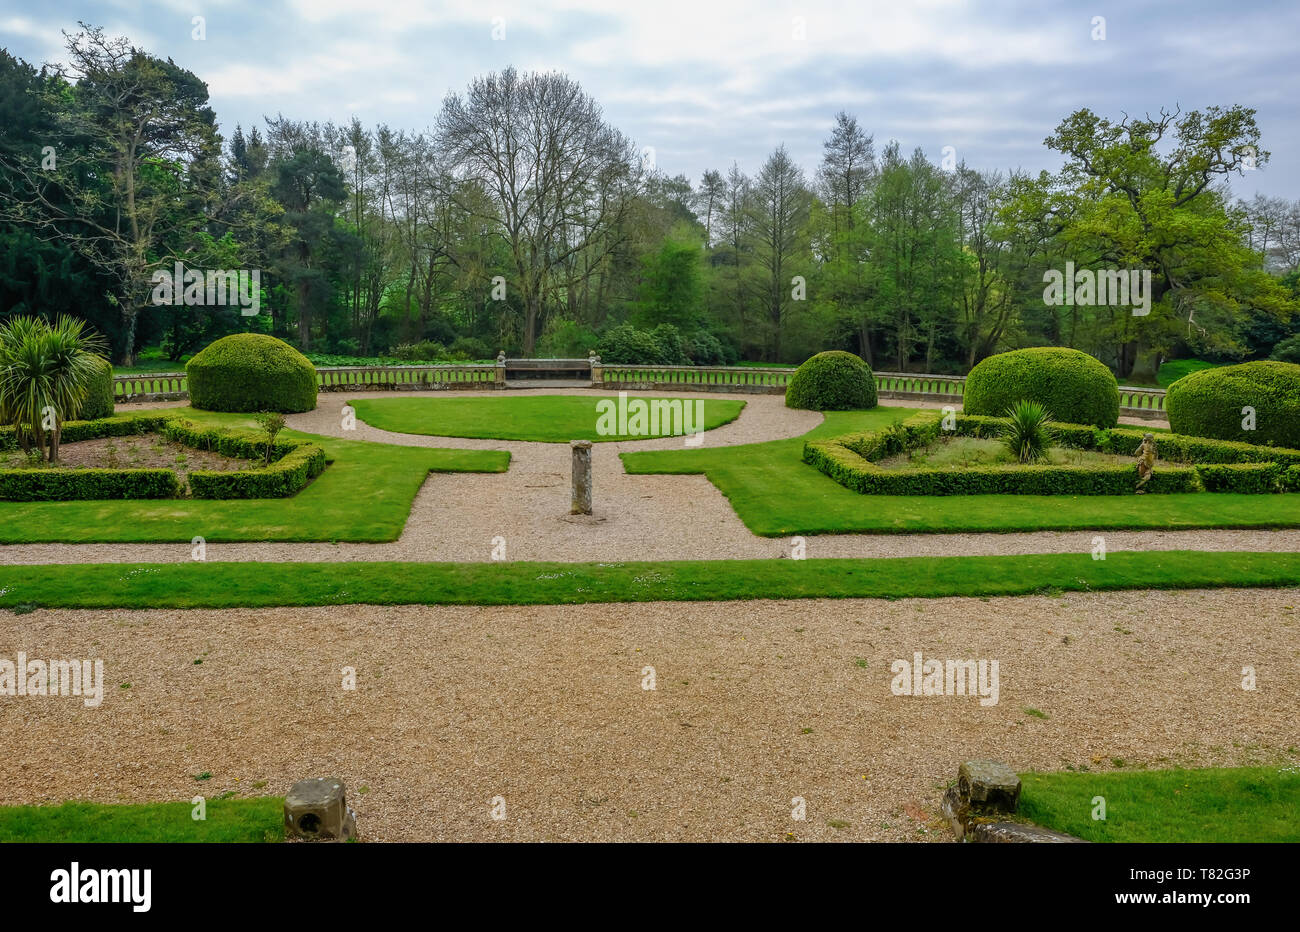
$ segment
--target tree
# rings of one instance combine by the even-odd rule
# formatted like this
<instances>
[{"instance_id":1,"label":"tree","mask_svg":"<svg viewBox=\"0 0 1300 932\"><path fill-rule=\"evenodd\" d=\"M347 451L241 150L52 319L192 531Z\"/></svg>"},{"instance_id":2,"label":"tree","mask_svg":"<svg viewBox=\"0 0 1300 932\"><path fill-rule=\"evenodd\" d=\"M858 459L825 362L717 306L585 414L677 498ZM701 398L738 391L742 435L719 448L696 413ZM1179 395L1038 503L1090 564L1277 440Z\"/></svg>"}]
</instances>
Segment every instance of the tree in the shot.
<instances>
[{"instance_id":1,"label":"tree","mask_svg":"<svg viewBox=\"0 0 1300 932\"><path fill-rule=\"evenodd\" d=\"M1247 303L1283 316L1291 314L1286 294L1264 273L1259 255L1245 243L1246 228L1225 209L1227 191L1217 186L1230 175L1266 164L1270 154L1262 149L1253 108L1214 106L1202 111L1161 110L1157 115L1111 121L1083 108L1067 117L1044 143L1067 157L1057 183L1072 193L1074 212L1062 236L1079 252L1113 264L1149 270L1152 274L1151 314L1137 318L1125 309L1108 308L1108 331L1118 344L1116 366L1120 377L1153 378L1161 357L1181 337L1221 351L1233 349L1232 326Z\"/></svg>"},{"instance_id":2,"label":"tree","mask_svg":"<svg viewBox=\"0 0 1300 932\"><path fill-rule=\"evenodd\" d=\"M70 69L59 77L76 81L50 86L47 92L71 96L55 105L60 118L50 137L55 166L38 170L26 161L5 161L3 169L23 179L23 195L0 206L0 218L41 229L43 236L59 237L112 277L122 325L117 356L128 365L134 361L137 319L149 303L152 273L180 259L203 219L216 182L219 145L205 83L170 61L153 58L124 39L109 39L100 28L82 24L82 32L66 36Z\"/></svg>"},{"instance_id":3,"label":"tree","mask_svg":"<svg viewBox=\"0 0 1300 932\"><path fill-rule=\"evenodd\" d=\"M805 230L812 196L805 186L803 172L790 158L784 146L780 145L767 159L754 184L750 214L757 261L765 273L762 294L768 332L769 360L780 361L781 330L792 301L792 272L807 271Z\"/></svg>"},{"instance_id":4,"label":"tree","mask_svg":"<svg viewBox=\"0 0 1300 932\"><path fill-rule=\"evenodd\" d=\"M534 350L555 276L572 255L604 240L598 259L606 258L613 246L604 236L626 213L641 181L633 144L604 121L599 106L576 82L559 73L521 73L512 68L473 80L465 95L448 94L438 119L438 142L462 182L489 193L492 212L478 212L508 248L513 266L507 279L521 293L524 310L523 350L530 355ZM452 194L461 209L475 213L483 208L457 194ZM589 277L599 263L592 263L579 277Z\"/></svg>"}]
</instances>

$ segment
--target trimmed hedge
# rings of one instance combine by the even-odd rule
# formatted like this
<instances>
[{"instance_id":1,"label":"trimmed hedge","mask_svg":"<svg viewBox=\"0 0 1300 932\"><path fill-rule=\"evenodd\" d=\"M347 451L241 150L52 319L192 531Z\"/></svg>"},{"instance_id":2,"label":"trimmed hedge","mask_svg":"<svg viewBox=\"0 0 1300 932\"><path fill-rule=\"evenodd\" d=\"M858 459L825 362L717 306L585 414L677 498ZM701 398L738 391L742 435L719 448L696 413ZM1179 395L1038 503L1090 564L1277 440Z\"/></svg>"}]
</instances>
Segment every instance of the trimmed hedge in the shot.
<instances>
[{"instance_id":1,"label":"trimmed hedge","mask_svg":"<svg viewBox=\"0 0 1300 932\"><path fill-rule=\"evenodd\" d=\"M87 395L76 416L76 420L88 421L111 417L114 412L114 396L113 373L111 364L96 356L96 372L89 383Z\"/></svg>"},{"instance_id":2,"label":"trimmed hedge","mask_svg":"<svg viewBox=\"0 0 1300 932\"><path fill-rule=\"evenodd\" d=\"M168 469L56 469L0 469L0 500L25 501L66 500L96 500L176 497L182 492L176 473ZM230 471L195 470L188 474L190 491L194 498L218 499L291 497L322 473L328 463L323 449L315 443L278 438L271 451L271 464L262 469ZM204 427L179 417L144 415L132 418L64 422L63 442L158 432L168 439L196 449L214 451L224 456L261 461L265 458L266 436L258 431ZM13 427L0 428L0 450L18 449Z\"/></svg>"},{"instance_id":3,"label":"trimmed hedge","mask_svg":"<svg viewBox=\"0 0 1300 932\"><path fill-rule=\"evenodd\" d=\"M1114 426L1118 421L1120 400L1117 381L1108 368L1094 357L1076 350L1057 347L1038 347L1008 352L988 357L973 368L965 380L963 409L968 414L1002 417L1019 400L1030 400L1044 404L1054 421L1092 425L1105 428Z\"/></svg>"},{"instance_id":4,"label":"trimmed hedge","mask_svg":"<svg viewBox=\"0 0 1300 932\"><path fill-rule=\"evenodd\" d=\"M285 342L265 334L241 333L219 339L191 358L186 367L190 404L197 409L234 412L273 411L291 414L315 409L318 389L316 370L307 358Z\"/></svg>"},{"instance_id":5,"label":"trimmed hedge","mask_svg":"<svg viewBox=\"0 0 1300 932\"><path fill-rule=\"evenodd\" d=\"M166 469L78 469L37 468L33 469L0 469L0 501L58 501L91 500L155 499L176 497L180 491L179 480L173 471Z\"/></svg>"},{"instance_id":6,"label":"trimmed hedge","mask_svg":"<svg viewBox=\"0 0 1300 932\"><path fill-rule=\"evenodd\" d=\"M877 460L931 443L939 436L943 417L937 412L922 412L882 430L805 442L803 460L846 487L864 494L909 495L1039 494L1104 495L1136 493L1138 476L1136 464L1113 466L993 466L960 468L887 470L876 465ZM1159 458L1188 465L1156 468L1143 491L1157 494L1205 491L1252 494L1300 490L1300 451L1154 433ZM1145 432L1139 429L1100 430L1086 425L1052 423L1060 445L1127 455L1135 455ZM956 436L996 437L1005 419L984 416L958 415L955 426ZM1191 459L1204 457L1202 464L1190 465Z\"/></svg>"},{"instance_id":7,"label":"trimmed hedge","mask_svg":"<svg viewBox=\"0 0 1300 932\"><path fill-rule=\"evenodd\" d=\"M877 407L877 390L873 374L865 362L856 355L841 351L829 351L815 355L803 363L791 377L786 389L785 404L790 408L813 410L859 410Z\"/></svg>"},{"instance_id":8,"label":"trimmed hedge","mask_svg":"<svg viewBox=\"0 0 1300 932\"><path fill-rule=\"evenodd\" d=\"M1234 463L1227 464L1198 465L1196 469L1202 485L1207 492L1224 492L1244 494L1254 494L1278 492L1283 490L1283 478L1286 468L1277 463Z\"/></svg>"},{"instance_id":9,"label":"trimmed hedge","mask_svg":"<svg viewBox=\"0 0 1300 932\"><path fill-rule=\"evenodd\" d=\"M1194 372L1172 383L1167 390L1166 408L1171 429L1180 434L1257 444L1272 444L1292 448L1300 447L1300 365L1280 361L1264 360ZM1243 408L1249 406L1255 409L1255 430L1243 430Z\"/></svg>"}]
</instances>

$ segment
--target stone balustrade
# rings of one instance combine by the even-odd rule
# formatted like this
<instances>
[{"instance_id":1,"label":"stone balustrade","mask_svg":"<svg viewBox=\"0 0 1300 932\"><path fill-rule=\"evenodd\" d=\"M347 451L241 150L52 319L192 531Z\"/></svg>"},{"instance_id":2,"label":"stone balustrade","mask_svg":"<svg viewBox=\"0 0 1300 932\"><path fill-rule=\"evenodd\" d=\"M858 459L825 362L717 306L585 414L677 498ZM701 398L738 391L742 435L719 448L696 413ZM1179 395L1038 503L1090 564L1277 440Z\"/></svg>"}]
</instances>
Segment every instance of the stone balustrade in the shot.
<instances>
[{"instance_id":1,"label":"stone balustrade","mask_svg":"<svg viewBox=\"0 0 1300 932\"><path fill-rule=\"evenodd\" d=\"M506 359L502 354L494 364L467 364L347 367L317 367L320 391L369 391L464 390L503 389L522 385L542 387L555 378L589 380L591 387L614 390L675 391L769 394L783 394L795 369L783 368L603 364L598 356L568 360ZM881 399L950 403L960 409L966 377L882 371L874 374ZM188 397L185 372L114 376L114 394L116 402L182 400ZM1120 387L1121 416L1159 420L1166 418L1164 389Z\"/></svg>"}]
</instances>

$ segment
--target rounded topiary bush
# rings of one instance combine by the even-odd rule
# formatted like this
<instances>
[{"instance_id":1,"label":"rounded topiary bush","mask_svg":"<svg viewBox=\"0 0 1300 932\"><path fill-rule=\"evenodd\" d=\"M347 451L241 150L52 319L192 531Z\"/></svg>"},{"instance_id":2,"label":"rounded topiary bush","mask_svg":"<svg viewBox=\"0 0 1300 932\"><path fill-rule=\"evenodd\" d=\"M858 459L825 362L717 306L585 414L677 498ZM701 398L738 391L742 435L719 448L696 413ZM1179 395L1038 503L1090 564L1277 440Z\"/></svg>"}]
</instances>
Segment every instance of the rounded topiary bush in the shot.
<instances>
[{"instance_id":1,"label":"rounded topiary bush","mask_svg":"<svg viewBox=\"0 0 1300 932\"><path fill-rule=\"evenodd\" d=\"M1270 444L1290 448L1300 448L1300 365L1278 361L1264 360L1194 372L1172 383L1167 390L1166 409L1171 428L1175 433L1258 444ZM1254 430L1245 428L1250 414L1244 408L1254 409Z\"/></svg>"},{"instance_id":2,"label":"rounded topiary bush","mask_svg":"<svg viewBox=\"0 0 1300 932\"><path fill-rule=\"evenodd\" d=\"M789 381L785 397L786 407L813 410L859 410L877 406L877 391L872 371L861 358L851 353L840 351L828 351L812 356L799 367Z\"/></svg>"},{"instance_id":3,"label":"rounded topiary bush","mask_svg":"<svg viewBox=\"0 0 1300 932\"><path fill-rule=\"evenodd\" d=\"M288 413L310 411L316 406L317 380L315 368L303 355L283 341L264 334L244 333L225 337L214 342L190 359L186 367L191 406L199 409L233 412L272 411Z\"/></svg>"},{"instance_id":4,"label":"rounded topiary bush","mask_svg":"<svg viewBox=\"0 0 1300 932\"><path fill-rule=\"evenodd\" d=\"M76 420L92 420L110 417L114 412L114 397L113 372L111 364L100 357L94 357L96 370L89 382L87 394L76 415Z\"/></svg>"},{"instance_id":5,"label":"rounded topiary bush","mask_svg":"<svg viewBox=\"0 0 1300 932\"><path fill-rule=\"evenodd\" d=\"M1003 416L1021 399L1037 402L1046 408L1054 421L1109 428L1117 424L1119 412L1119 394L1117 380L1108 368L1094 357L1077 350L1055 347L1040 347L1012 351L988 357L973 368L966 379L963 406L965 414Z\"/></svg>"}]
</instances>

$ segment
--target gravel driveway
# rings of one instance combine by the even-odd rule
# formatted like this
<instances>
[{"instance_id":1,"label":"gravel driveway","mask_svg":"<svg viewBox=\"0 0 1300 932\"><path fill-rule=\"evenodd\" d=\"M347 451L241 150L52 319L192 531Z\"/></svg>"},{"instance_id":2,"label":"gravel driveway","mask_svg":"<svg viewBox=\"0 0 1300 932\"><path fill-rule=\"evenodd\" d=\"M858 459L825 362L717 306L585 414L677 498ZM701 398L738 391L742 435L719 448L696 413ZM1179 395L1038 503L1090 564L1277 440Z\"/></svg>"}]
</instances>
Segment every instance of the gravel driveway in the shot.
<instances>
[{"instance_id":1,"label":"gravel driveway","mask_svg":"<svg viewBox=\"0 0 1300 932\"><path fill-rule=\"evenodd\" d=\"M346 780L363 838L374 840L923 840L948 838L935 819L942 788L965 757L1000 757L1018 770L1076 768L1297 763L1300 728L1300 589L1114 593L995 599L784 601L483 608L346 606L312 609L193 611L39 611L7 620L0 636L0 657L103 658L108 689L98 709L71 698L14 697L0 700L0 722L8 746L0 759L0 803L190 799L196 793L282 794L298 777L334 775ZM999 702L987 707L971 696L894 696L889 665L917 651L928 658L998 660ZM507 803L504 822L489 818L489 802L498 795ZM1241 689L1245 665L1257 669L1258 690ZM791 819L793 797L807 800L807 821ZM345 665L357 670L356 691L340 688ZM656 690L641 688L646 666L655 667Z\"/></svg>"}]
</instances>

